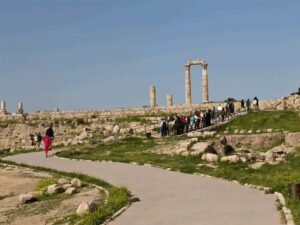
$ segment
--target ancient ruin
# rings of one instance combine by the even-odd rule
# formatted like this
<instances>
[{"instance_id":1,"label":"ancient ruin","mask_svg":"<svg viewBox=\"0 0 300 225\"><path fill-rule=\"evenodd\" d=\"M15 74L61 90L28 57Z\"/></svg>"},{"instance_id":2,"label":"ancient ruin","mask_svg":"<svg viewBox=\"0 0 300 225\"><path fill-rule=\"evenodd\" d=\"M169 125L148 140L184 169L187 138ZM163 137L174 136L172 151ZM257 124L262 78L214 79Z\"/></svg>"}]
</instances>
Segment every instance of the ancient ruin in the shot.
<instances>
[{"instance_id":1,"label":"ancient ruin","mask_svg":"<svg viewBox=\"0 0 300 225\"><path fill-rule=\"evenodd\" d=\"M24 112L23 108L23 104L24 103L20 102L18 104L17 114L23 114Z\"/></svg>"},{"instance_id":2,"label":"ancient ruin","mask_svg":"<svg viewBox=\"0 0 300 225\"><path fill-rule=\"evenodd\" d=\"M167 95L167 107L172 107L173 105L173 95Z\"/></svg>"},{"instance_id":3,"label":"ancient ruin","mask_svg":"<svg viewBox=\"0 0 300 225\"><path fill-rule=\"evenodd\" d=\"M151 85L153 86L150 86L150 107L152 108L156 107L156 91L155 86Z\"/></svg>"},{"instance_id":4,"label":"ancient ruin","mask_svg":"<svg viewBox=\"0 0 300 225\"><path fill-rule=\"evenodd\" d=\"M208 96L208 83L207 68L208 64L205 61L198 59L194 60L189 60L185 66L185 96L186 106L190 106L192 104L191 99L191 84L190 69L191 65L202 65L202 91L203 103L207 103L209 101Z\"/></svg>"},{"instance_id":5,"label":"ancient ruin","mask_svg":"<svg viewBox=\"0 0 300 225\"><path fill-rule=\"evenodd\" d=\"M0 108L0 113L5 114L7 113L6 108L6 102L5 101L1 101Z\"/></svg>"}]
</instances>

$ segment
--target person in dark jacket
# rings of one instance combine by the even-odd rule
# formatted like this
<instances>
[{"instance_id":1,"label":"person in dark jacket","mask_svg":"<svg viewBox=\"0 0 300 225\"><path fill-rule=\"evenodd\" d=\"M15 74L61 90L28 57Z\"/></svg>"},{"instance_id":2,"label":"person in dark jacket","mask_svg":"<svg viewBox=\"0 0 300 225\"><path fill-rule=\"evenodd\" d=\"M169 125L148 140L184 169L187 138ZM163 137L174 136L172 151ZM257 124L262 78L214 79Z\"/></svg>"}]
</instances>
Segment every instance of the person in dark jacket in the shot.
<instances>
[{"instance_id":1,"label":"person in dark jacket","mask_svg":"<svg viewBox=\"0 0 300 225\"><path fill-rule=\"evenodd\" d=\"M251 103L249 97L246 102L247 111L250 111L250 107Z\"/></svg>"},{"instance_id":2,"label":"person in dark jacket","mask_svg":"<svg viewBox=\"0 0 300 225\"><path fill-rule=\"evenodd\" d=\"M244 108L245 106L245 102L243 98L241 101L241 108Z\"/></svg>"}]
</instances>

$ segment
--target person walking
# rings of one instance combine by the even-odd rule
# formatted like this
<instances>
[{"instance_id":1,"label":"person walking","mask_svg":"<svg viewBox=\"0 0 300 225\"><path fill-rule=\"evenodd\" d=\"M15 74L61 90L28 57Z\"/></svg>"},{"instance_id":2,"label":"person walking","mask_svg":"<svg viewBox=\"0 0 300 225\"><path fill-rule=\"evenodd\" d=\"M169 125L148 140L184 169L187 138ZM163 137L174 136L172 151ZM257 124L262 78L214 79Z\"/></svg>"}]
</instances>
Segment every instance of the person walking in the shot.
<instances>
[{"instance_id":1,"label":"person walking","mask_svg":"<svg viewBox=\"0 0 300 225\"><path fill-rule=\"evenodd\" d=\"M241 108L244 109L245 105L244 99L242 99L241 102Z\"/></svg>"},{"instance_id":2,"label":"person walking","mask_svg":"<svg viewBox=\"0 0 300 225\"><path fill-rule=\"evenodd\" d=\"M246 102L247 111L249 112L250 111L250 107L251 103L249 97Z\"/></svg>"},{"instance_id":3,"label":"person walking","mask_svg":"<svg viewBox=\"0 0 300 225\"><path fill-rule=\"evenodd\" d=\"M48 153L49 149L51 146L52 142L54 138L54 135L53 126L51 123L49 127L46 131L46 134L44 138L45 150L44 148L45 152L45 156L48 157Z\"/></svg>"},{"instance_id":4,"label":"person walking","mask_svg":"<svg viewBox=\"0 0 300 225\"><path fill-rule=\"evenodd\" d=\"M39 151L40 150L40 146L42 141L42 136L40 132L38 132L37 134L36 132L35 139L36 151Z\"/></svg>"},{"instance_id":5,"label":"person walking","mask_svg":"<svg viewBox=\"0 0 300 225\"><path fill-rule=\"evenodd\" d=\"M257 111L259 108L259 101L256 95L254 98L255 104Z\"/></svg>"}]
</instances>

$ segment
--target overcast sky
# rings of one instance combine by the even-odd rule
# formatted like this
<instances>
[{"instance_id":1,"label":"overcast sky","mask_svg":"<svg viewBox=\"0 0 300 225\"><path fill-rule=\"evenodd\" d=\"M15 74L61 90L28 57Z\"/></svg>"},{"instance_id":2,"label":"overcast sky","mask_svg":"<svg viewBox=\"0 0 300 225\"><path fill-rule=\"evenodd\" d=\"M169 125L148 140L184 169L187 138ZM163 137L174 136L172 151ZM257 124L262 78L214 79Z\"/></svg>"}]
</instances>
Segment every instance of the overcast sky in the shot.
<instances>
[{"instance_id":1,"label":"overcast sky","mask_svg":"<svg viewBox=\"0 0 300 225\"><path fill-rule=\"evenodd\" d=\"M61 109L97 109L149 105L149 85L154 84L157 89L157 100L160 105L166 105L166 94L173 94L175 103L184 103L184 65L188 59L202 59L208 61L209 97L211 101L223 100L230 96L239 99L257 96L261 99L281 97L297 90L300 85L300 0L253 0L249 1L233 0L83 0L0 0L0 100L6 100L9 111L16 111L18 101L22 101L26 112L57 107ZM192 102L197 103L202 102L201 66L193 66L191 70L192 80Z\"/></svg>"}]
</instances>

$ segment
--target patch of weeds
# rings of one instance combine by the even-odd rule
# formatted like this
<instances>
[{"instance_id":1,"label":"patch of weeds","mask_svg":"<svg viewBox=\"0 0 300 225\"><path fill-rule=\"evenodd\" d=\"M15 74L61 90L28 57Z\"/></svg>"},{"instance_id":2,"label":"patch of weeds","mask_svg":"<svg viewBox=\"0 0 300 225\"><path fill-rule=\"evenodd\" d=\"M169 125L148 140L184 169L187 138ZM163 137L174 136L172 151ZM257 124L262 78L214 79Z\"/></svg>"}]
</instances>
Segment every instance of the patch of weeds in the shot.
<instances>
[{"instance_id":1,"label":"patch of weeds","mask_svg":"<svg viewBox=\"0 0 300 225\"><path fill-rule=\"evenodd\" d=\"M115 123L121 124L124 123L138 122L142 125L147 124L151 124L151 120L148 119L142 116L126 116L124 117L120 117L115 119Z\"/></svg>"},{"instance_id":2,"label":"patch of weeds","mask_svg":"<svg viewBox=\"0 0 300 225\"><path fill-rule=\"evenodd\" d=\"M11 124L16 124L20 121L10 119L8 120L1 120L0 123L0 128L6 128Z\"/></svg>"},{"instance_id":3,"label":"patch of weeds","mask_svg":"<svg viewBox=\"0 0 300 225\"><path fill-rule=\"evenodd\" d=\"M40 179L37 183L35 189L38 190L43 190L48 187L48 186L56 183L57 181L57 179L52 177L53 178L48 178Z\"/></svg>"}]
</instances>

